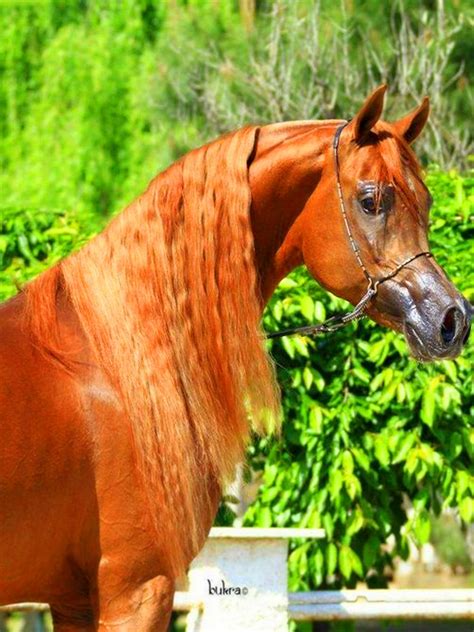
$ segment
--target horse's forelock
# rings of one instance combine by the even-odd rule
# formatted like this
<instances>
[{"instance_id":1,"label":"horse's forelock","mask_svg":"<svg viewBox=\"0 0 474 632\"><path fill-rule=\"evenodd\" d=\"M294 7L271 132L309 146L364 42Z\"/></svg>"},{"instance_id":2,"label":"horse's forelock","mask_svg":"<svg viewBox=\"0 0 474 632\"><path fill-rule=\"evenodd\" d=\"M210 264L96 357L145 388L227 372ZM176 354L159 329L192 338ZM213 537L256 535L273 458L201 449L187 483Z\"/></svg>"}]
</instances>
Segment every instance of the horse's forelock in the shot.
<instances>
[{"instance_id":1,"label":"horse's forelock","mask_svg":"<svg viewBox=\"0 0 474 632\"><path fill-rule=\"evenodd\" d=\"M416 188L412 183L422 180L421 168L413 151L406 141L393 133L389 125L379 124L378 141L376 145L381 175L381 179L392 184L400 198L404 208L416 218L420 218L420 201Z\"/></svg>"}]
</instances>

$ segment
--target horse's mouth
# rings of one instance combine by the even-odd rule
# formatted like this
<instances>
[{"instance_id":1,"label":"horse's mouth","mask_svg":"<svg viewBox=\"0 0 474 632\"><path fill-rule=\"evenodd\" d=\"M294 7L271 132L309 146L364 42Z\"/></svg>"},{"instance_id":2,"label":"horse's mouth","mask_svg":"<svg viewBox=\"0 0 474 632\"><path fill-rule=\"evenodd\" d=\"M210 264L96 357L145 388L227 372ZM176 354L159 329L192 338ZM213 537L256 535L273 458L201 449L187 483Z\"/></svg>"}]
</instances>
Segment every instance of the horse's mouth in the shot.
<instances>
[{"instance_id":1,"label":"horse's mouth","mask_svg":"<svg viewBox=\"0 0 474 632\"><path fill-rule=\"evenodd\" d=\"M409 322L405 322L403 328L403 332L408 343L412 356L417 360L423 362L429 362L446 359L453 359L459 356L469 336L470 330L469 323L465 328L457 340L452 342L448 346L441 336L437 335L430 331L420 329Z\"/></svg>"},{"instance_id":2,"label":"horse's mouth","mask_svg":"<svg viewBox=\"0 0 474 632\"><path fill-rule=\"evenodd\" d=\"M410 323L406 323L404 327L404 334L408 344L412 356L417 360L424 362L428 362L433 361L439 357L434 350L427 346L414 327Z\"/></svg>"}]
</instances>

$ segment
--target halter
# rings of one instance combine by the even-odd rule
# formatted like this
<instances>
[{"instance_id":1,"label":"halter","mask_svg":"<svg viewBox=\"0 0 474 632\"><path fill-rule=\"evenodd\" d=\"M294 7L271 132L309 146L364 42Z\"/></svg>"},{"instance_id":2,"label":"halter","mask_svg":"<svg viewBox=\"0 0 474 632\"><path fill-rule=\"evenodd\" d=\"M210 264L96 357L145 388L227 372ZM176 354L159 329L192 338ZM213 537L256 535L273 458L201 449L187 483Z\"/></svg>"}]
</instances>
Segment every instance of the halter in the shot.
<instances>
[{"instance_id":1,"label":"halter","mask_svg":"<svg viewBox=\"0 0 474 632\"><path fill-rule=\"evenodd\" d=\"M351 312L333 316L320 324L287 329L277 332L267 333L265 338L269 339L298 334L312 335L320 333L327 333L335 331L343 327L350 322L365 316L365 311L370 301L377 295L379 286L388 280L393 278L407 265L422 256L430 257L434 256L428 251L422 251L408 257L385 276L378 278L371 277L362 259L360 249L354 237L347 213L340 180L340 168L338 152L340 136L343 130L350 122L346 121L337 128L333 142L335 175L336 179L336 186L339 202L339 206L350 245L358 264L367 280L367 289L365 293Z\"/></svg>"}]
</instances>

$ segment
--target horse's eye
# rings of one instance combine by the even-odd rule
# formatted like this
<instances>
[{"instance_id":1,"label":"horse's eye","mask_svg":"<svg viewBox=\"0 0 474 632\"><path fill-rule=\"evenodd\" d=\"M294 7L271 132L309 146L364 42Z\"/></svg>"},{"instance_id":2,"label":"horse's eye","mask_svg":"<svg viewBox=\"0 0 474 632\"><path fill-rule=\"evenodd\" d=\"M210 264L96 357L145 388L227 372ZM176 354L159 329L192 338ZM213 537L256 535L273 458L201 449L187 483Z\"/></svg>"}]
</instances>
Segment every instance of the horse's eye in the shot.
<instances>
[{"instance_id":1,"label":"horse's eye","mask_svg":"<svg viewBox=\"0 0 474 632\"><path fill-rule=\"evenodd\" d=\"M360 203L361 203L362 207L365 212L370 214L375 212L377 209L376 203L374 198L370 196L362 199Z\"/></svg>"}]
</instances>

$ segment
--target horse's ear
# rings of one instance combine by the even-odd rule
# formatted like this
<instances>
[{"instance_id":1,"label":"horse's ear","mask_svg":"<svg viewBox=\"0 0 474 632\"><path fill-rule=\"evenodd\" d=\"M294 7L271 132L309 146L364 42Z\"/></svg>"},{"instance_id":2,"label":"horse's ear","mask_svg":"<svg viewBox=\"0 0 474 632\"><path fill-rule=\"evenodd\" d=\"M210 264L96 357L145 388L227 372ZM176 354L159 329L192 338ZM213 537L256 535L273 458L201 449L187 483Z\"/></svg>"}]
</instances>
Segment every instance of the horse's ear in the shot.
<instances>
[{"instance_id":1,"label":"horse's ear","mask_svg":"<svg viewBox=\"0 0 474 632\"><path fill-rule=\"evenodd\" d=\"M394 123L393 124L398 134L403 137L408 143L412 143L419 135L423 129L427 121L430 110L429 98L425 96L420 106L401 119Z\"/></svg>"},{"instance_id":2,"label":"horse's ear","mask_svg":"<svg viewBox=\"0 0 474 632\"><path fill-rule=\"evenodd\" d=\"M365 101L362 107L352 121L351 124L353 131L354 140L358 142L364 139L380 118L383 109L384 101L384 96L387 89L386 83L375 89Z\"/></svg>"}]
</instances>

